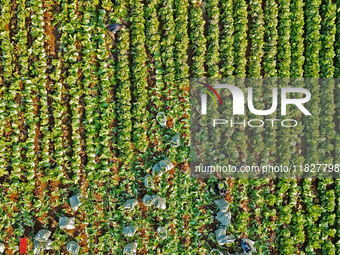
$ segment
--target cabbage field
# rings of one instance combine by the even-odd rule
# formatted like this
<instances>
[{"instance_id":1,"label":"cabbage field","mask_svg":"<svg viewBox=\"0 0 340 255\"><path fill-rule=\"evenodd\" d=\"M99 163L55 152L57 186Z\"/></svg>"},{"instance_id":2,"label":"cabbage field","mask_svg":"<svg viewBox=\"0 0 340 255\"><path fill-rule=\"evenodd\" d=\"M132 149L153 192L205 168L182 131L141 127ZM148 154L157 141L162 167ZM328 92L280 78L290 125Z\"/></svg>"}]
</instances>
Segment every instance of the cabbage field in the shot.
<instances>
[{"instance_id":1,"label":"cabbage field","mask_svg":"<svg viewBox=\"0 0 340 255\"><path fill-rule=\"evenodd\" d=\"M340 254L340 179L329 178L219 179L199 179L190 176L190 78L248 77L252 78L287 77L299 78L308 77L340 78L340 3L332 0L95 0L1 0L0 14L0 254L87 254L309 254ZM331 80L321 86L317 83L308 88L313 92L312 99L323 107L309 105L319 116L303 123L305 127L270 133L258 132L252 144L246 136L239 137L244 144L238 150L251 148L255 153L277 153L283 162L337 164L340 158L339 113L340 84ZM307 148L303 157L299 156L297 146L292 146L285 131ZM107 26L114 23L125 25L113 37L108 33ZM308 134L301 143L302 132Z\"/></svg>"}]
</instances>

